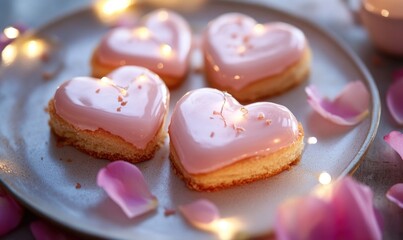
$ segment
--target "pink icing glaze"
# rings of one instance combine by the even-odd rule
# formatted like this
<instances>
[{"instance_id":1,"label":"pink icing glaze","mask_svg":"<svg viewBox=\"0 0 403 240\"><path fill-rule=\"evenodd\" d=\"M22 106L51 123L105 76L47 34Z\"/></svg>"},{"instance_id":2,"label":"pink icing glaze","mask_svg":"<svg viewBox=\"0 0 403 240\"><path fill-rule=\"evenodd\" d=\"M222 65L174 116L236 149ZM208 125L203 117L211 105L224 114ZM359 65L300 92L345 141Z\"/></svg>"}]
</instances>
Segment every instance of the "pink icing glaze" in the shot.
<instances>
[{"instance_id":1,"label":"pink icing glaze","mask_svg":"<svg viewBox=\"0 0 403 240\"><path fill-rule=\"evenodd\" d=\"M170 140L174 146L178 157L186 170L192 174L205 173L218 169L250 156L272 153L293 143L299 137L298 122L294 116L286 107L273 103L263 102L242 106L230 95L211 88L202 88L188 93L178 101L174 110L169 128Z\"/></svg>"},{"instance_id":2,"label":"pink icing glaze","mask_svg":"<svg viewBox=\"0 0 403 240\"><path fill-rule=\"evenodd\" d=\"M190 28L185 20L180 16L173 12L165 10L157 10L147 14L135 28L124 28L126 27L117 28L108 33L101 41L99 46L96 51L96 56L101 63L114 66L127 65L136 65L145 67L163 76L182 77L187 71L191 46L191 33ZM167 44L171 49L163 50L162 45Z\"/></svg>"},{"instance_id":3,"label":"pink icing glaze","mask_svg":"<svg viewBox=\"0 0 403 240\"><path fill-rule=\"evenodd\" d=\"M161 125L168 110L169 98L169 93L165 85L158 76L145 68L132 66L126 66L117 69L101 80L88 77L77 77L62 84L56 91L54 98L56 113L64 119L80 129L92 130L103 129L115 135L122 137L123 139L139 148L145 148L148 142L153 139ZM102 80L109 78L107 84Z\"/></svg>"},{"instance_id":4,"label":"pink icing glaze","mask_svg":"<svg viewBox=\"0 0 403 240\"><path fill-rule=\"evenodd\" d=\"M297 28L285 23L281 23L257 24L255 20L245 15L237 13L229 13L221 16L211 22L208 26L204 33L203 40L203 50L205 57L206 72L207 70L212 80L225 87L229 87L238 90L255 81L272 76L281 72L300 59L307 44L303 32Z\"/></svg>"}]
</instances>

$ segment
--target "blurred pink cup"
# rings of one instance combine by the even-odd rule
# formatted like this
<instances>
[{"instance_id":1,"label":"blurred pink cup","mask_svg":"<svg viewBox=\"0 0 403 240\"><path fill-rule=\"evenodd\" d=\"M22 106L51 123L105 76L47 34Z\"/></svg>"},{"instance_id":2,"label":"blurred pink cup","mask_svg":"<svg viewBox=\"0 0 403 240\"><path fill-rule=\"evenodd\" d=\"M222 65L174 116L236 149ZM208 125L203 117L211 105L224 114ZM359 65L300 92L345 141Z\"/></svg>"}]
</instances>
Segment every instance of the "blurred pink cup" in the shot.
<instances>
[{"instance_id":1,"label":"blurred pink cup","mask_svg":"<svg viewBox=\"0 0 403 240\"><path fill-rule=\"evenodd\" d=\"M360 14L362 21L368 32L372 41L377 48L391 55L403 57L403 0L362 0L360 11Z\"/></svg>"}]
</instances>

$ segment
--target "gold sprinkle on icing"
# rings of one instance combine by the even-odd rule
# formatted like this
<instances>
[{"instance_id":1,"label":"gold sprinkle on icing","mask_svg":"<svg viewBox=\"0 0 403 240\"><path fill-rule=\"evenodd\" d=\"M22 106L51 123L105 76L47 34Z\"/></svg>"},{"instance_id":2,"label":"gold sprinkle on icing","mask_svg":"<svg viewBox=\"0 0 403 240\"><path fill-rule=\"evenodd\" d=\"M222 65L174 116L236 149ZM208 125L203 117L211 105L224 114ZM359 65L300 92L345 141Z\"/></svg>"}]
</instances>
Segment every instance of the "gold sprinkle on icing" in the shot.
<instances>
[{"instance_id":1,"label":"gold sprinkle on icing","mask_svg":"<svg viewBox=\"0 0 403 240\"><path fill-rule=\"evenodd\" d=\"M265 119L265 114L261 112L258 113L258 118L256 119L261 120Z\"/></svg>"},{"instance_id":2,"label":"gold sprinkle on icing","mask_svg":"<svg viewBox=\"0 0 403 240\"><path fill-rule=\"evenodd\" d=\"M248 110L244 107L241 107L240 111L242 112L243 116L246 116L248 114Z\"/></svg>"},{"instance_id":3,"label":"gold sprinkle on icing","mask_svg":"<svg viewBox=\"0 0 403 240\"><path fill-rule=\"evenodd\" d=\"M241 127L237 127L234 129L238 132L236 133L244 132L245 130L245 128Z\"/></svg>"}]
</instances>

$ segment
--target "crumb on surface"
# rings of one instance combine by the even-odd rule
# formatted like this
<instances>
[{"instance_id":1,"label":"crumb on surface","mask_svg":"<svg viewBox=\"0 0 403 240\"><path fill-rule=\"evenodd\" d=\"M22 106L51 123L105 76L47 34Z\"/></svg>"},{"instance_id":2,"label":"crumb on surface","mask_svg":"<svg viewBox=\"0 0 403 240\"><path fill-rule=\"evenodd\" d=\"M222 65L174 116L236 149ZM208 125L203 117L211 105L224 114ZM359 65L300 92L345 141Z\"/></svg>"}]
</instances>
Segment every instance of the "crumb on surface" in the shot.
<instances>
[{"instance_id":1,"label":"crumb on surface","mask_svg":"<svg viewBox=\"0 0 403 240\"><path fill-rule=\"evenodd\" d=\"M263 120L265 117L264 113L260 112L258 115L258 120Z\"/></svg>"},{"instance_id":2,"label":"crumb on surface","mask_svg":"<svg viewBox=\"0 0 403 240\"><path fill-rule=\"evenodd\" d=\"M80 189L81 188L81 184L80 183L76 183L75 187L76 189Z\"/></svg>"},{"instance_id":3,"label":"crumb on surface","mask_svg":"<svg viewBox=\"0 0 403 240\"><path fill-rule=\"evenodd\" d=\"M57 75L59 74L63 67L63 65L61 65L57 66L55 69L49 70L44 70L42 73L42 79L46 81L48 81L52 79Z\"/></svg>"},{"instance_id":4,"label":"crumb on surface","mask_svg":"<svg viewBox=\"0 0 403 240\"><path fill-rule=\"evenodd\" d=\"M44 80L49 80L53 78L54 74L52 74L52 73L48 71L44 71L42 74L43 81Z\"/></svg>"},{"instance_id":5,"label":"crumb on surface","mask_svg":"<svg viewBox=\"0 0 403 240\"><path fill-rule=\"evenodd\" d=\"M48 62L50 59L50 57L48 53L46 52L44 52L44 53L40 55L40 60L43 62Z\"/></svg>"},{"instance_id":6,"label":"crumb on surface","mask_svg":"<svg viewBox=\"0 0 403 240\"><path fill-rule=\"evenodd\" d=\"M177 214L176 213L176 210L174 209L165 207L164 210L164 216L167 217L173 215Z\"/></svg>"},{"instance_id":7,"label":"crumb on surface","mask_svg":"<svg viewBox=\"0 0 403 240\"><path fill-rule=\"evenodd\" d=\"M382 58L383 57L381 57L378 55L373 55L371 58L372 65L377 67L378 66L382 66L384 62Z\"/></svg>"}]
</instances>

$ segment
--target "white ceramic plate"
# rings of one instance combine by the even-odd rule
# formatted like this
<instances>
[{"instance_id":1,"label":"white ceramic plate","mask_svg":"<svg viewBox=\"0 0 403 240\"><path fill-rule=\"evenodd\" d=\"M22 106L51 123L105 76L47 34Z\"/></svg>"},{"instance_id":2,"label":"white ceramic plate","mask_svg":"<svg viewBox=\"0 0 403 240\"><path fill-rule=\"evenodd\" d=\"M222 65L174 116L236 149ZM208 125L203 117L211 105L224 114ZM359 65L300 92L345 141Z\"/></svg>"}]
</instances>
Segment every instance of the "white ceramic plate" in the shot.
<instances>
[{"instance_id":1,"label":"white ceramic plate","mask_svg":"<svg viewBox=\"0 0 403 240\"><path fill-rule=\"evenodd\" d=\"M90 73L89 59L94 48L107 29L89 9L77 12L45 26L32 36L27 36L16 43L21 44L29 38L59 39L51 44L53 53L48 61L29 59L20 54L14 63L1 69L0 88L0 175L2 183L29 208L61 225L84 234L111 239L207 239L215 236L210 233L202 232L189 226L179 214L168 217L164 216L164 207L173 208L200 198L208 198L217 205L223 217L237 219L241 224L235 229L242 234L257 236L269 233L272 229L276 207L287 198L307 193L317 184L319 172L326 171L334 178L347 174L356 168L376 133L380 111L379 98L375 84L362 63L331 36L309 22L279 11L262 6L218 1L210 1L195 11L181 13L189 20L195 33L199 33L209 20L223 13L234 11L246 13L261 22L282 21L290 23L302 29L308 38L313 52L313 64L308 81L280 96L267 100L286 105L304 125L306 138L315 137L317 144L306 144L301 162L290 170L262 181L213 193L202 193L190 191L171 169L168 158L169 150L167 146L169 138L153 160L137 165L142 171L152 191L159 200L159 208L155 211L130 221L96 184L96 173L109 162L104 160L94 159L70 147L58 148L48 125L48 115L44 110L56 87L64 81L73 77ZM341 127L328 122L312 111L306 100L304 88L307 84L316 84L327 96L335 96L349 81L362 80L367 86L371 94L371 107L369 117L355 127ZM193 70L185 84L171 92L171 108L186 91L205 86L202 74ZM59 66L61 60L64 66L52 80L43 80L43 71L53 71ZM137 6L136 11L140 16L152 9L145 6ZM78 182L82 185L80 189L74 188Z\"/></svg>"}]
</instances>

